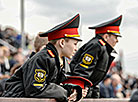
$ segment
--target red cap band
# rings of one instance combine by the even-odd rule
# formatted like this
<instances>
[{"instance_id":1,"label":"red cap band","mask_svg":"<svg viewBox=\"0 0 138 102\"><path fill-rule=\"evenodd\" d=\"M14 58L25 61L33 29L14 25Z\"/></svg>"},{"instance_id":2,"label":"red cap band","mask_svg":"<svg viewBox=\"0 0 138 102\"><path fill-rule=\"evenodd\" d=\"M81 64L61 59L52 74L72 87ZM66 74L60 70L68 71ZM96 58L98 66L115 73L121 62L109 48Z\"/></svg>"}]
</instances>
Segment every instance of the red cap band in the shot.
<instances>
[{"instance_id":1,"label":"red cap band","mask_svg":"<svg viewBox=\"0 0 138 102\"><path fill-rule=\"evenodd\" d=\"M85 85L84 81L83 81L79 79L68 79L68 80L63 82L63 84L68 83L69 83L73 84L78 85L82 88L84 89L84 83Z\"/></svg>"},{"instance_id":2,"label":"red cap band","mask_svg":"<svg viewBox=\"0 0 138 102\"><path fill-rule=\"evenodd\" d=\"M104 27L96 28L96 34L108 33L110 31L114 31L119 32L119 26L106 26Z\"/></svg>"},{"instance_id":3,"label":"red cap band","mask_svg":"<svg viewBox=\"0 0 138 102\"><path fill-rule=\"evenodd\" d=\"M60 38L64 38L65 36L65 34L72 35L78 35L78 28L66 28L68 29L64 29L57 31L52 32L48 34L48 39L49 41L52 40Z\"/></svg>"}]
</instances>

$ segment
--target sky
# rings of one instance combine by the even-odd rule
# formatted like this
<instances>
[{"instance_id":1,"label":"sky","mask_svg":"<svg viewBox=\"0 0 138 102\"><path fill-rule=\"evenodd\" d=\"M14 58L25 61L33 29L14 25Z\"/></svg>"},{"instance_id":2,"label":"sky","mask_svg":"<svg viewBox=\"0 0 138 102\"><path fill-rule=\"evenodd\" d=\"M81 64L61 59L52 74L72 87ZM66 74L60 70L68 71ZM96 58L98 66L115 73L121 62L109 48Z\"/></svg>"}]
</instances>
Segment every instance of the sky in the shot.
<instances>
[{"instance_id":1,"label":"sky","mask_svg":"<svg viewBox=\"0 0 138 102\"><path fill-rule=\"evenodd\" d=\"M35 36L40 32L44 32L61 23L67 20L71 17L72 17L78 13L79 13L81 18L80 21L80 26L79 31L83 40L84 41L80 44L82 45L95 36L95 34L94 30L92 30L88 29L88 27L96 25L106 21L108 21L117 17L121 15L123 15L122 21L120 26L120 30L122 37L123 38L119 38L119 41L115 48L115 49L118 53L122 51L123 53L123 61L124 71L128 73L135 74L137 73L138 63L138 48L137 46L138 42L137 37L138 39L138 12L137 14L138 6L138 0L24 0L25 2L25 32L26 32L31 36ZM0 0L0 24L3 28L8 25L13 27L17 29L20 33L21 28L20 15L20 1L22 0ZM117 56L116 61L118 57Z\"/></svg>"}]
</instances>

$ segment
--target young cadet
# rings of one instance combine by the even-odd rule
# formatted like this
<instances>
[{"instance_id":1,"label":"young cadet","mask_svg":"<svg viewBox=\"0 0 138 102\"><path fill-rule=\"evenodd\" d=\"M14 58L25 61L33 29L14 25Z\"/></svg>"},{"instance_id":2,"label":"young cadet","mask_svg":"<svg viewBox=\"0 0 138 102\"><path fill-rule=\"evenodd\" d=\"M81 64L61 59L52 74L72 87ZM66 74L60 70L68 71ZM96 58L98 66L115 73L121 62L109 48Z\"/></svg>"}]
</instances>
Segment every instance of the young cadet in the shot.
<instances>
[{"instance_id":1,"label":"young cadet","mask_svg":"<svg viewBox=\"0 0 138 102\"><path fill-rule=\"evenodd\" d=\"M69 101L74 100L72 101L79 100L77 97L78 96L74 97L74 93L76 95L83 94L81 93L77 94L81 90L77 91L79 89L80 89L77 85L67 84L63 86L59 84L66 78L62 70L62 67L64 67L64 61L63 57L71 58L71 56L75 53L77 49L77 45L78 41L81 41L80 36L78 33L79 21L80 17L78 13L77 15L63 23L58 25L44 33L40 34L40 37L44 37L48 36L49 43L47 44L45 48L38 52L24 63L24 65L20 67L20 68L6 83L5 91L3 95L3 96L8 97L35 97L40 98L38 97L45 98L54 98L58 101L66 102L69 98Z\"/></svg>"},{"instance_id":2,"label":"young cadet","mask_svg":"<svg viewBox=\"0 0 138 102\"><path fill-rule=\"evenodd\" d=\"M75 75L84 77L90 80L93 84L93 85L89 90L87 97L99 98L97 97L99 97L98 93L99 89L97 86L103 79L108 71L110 65L114 58L111 54L113 52L115 52L113 48L116 44L118 41L118 37L121 37L119 30L119 26L121 22L122 16L122 15L114 19L104 23L98 25L93 27L89 27L89 29L95 29L96 34L97 35L85 44L77 51L70 64L72 75Z\"/></svg>"}]
</instances>

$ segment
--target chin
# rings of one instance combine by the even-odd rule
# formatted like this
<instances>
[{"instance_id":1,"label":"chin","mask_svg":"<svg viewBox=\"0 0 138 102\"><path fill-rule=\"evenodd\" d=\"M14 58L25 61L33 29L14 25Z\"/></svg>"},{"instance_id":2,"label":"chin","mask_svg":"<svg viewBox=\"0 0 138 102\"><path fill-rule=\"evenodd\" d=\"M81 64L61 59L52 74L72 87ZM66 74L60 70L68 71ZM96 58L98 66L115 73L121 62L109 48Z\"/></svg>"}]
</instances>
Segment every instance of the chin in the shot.
<instances>
[{"instance_id":1,"label":"chin","mask_svg":"<svg viewBox=\"0 0 138 102\"><path fill-rule=\"evenodd\" d=\"M111 46L114 48L115 46L116 45Z\"/></svg>"},{"instance_id":2,"label":"chin","mask_svg":"<svg viewBox=\"0 0 138 102\"><path fill-rule=\"evenodd\" d=\"M71 56L68 58L71 59L73 57Z\"/></svg>"},{"instance_id":3,"label":"chin","mask_svg":"<svg viewBox=\"0 0 138 102\"><path fill-rule=\"evenodd\" d=\"M73 57L71 56L65 56L69 59L71 59Z\"/></svg>"}]
</instances>

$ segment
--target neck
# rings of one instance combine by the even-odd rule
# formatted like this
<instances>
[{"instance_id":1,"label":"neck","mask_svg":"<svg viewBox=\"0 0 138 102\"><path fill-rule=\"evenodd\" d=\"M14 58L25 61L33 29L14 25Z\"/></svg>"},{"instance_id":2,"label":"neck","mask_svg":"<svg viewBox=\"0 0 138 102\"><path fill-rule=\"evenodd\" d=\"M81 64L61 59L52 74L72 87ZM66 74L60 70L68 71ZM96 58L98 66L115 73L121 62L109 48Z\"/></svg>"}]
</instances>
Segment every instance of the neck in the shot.
<instances>
[{"instance_id":1,"label":"neck","mask_svg":"<svg viewBox=\"0 0 138 102\"><path fill-rule=\"evenodd\" d=\"M59 57L60 65L62 69L63 66L63 57L61 49L61 47L57 46L55 45L57 44L54 45L57 50Z\"/></svg>"},{"instance_id":2,"label":"neck","mask_svg":"<svg viewBox=\"0 0 138 102\"><path fill-rule=\"evenodd\" d=\"M61 58L64 57L62 55L61 48L58 46L54 45L58 53L60 59Z\"/></svg>"},{"instance_id":3,"label":"neck","mask_svg":"<svg viewBox=\"0 0 138 102\"><path fill-rule=\"evenodd\" d=\"M61 69L63 66L63 58L59 57L60 65Z\"/></svg>"}]
</instances>

